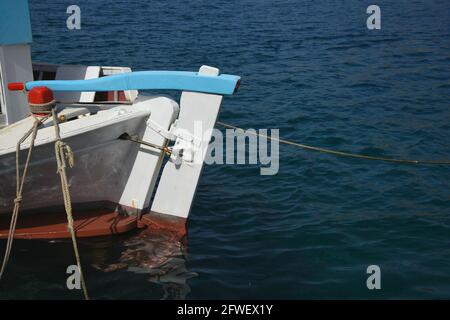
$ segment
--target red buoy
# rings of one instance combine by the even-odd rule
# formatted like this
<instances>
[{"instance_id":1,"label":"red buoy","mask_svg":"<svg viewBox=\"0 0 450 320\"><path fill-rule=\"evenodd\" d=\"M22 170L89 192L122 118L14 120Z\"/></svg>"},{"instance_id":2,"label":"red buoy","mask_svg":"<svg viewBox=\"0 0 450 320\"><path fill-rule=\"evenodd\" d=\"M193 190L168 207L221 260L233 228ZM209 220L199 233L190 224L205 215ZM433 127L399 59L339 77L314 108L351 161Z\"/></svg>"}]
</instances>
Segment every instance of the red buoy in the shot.
<instances>
[{"instance_id":1,"label":"red buoy","mask_svg":"<svg viewBox=\"0 0 450 320\"><path fill-rule=\"evenodd\" d=\"M35 87L31 89L28 93L28 100L30 112L35 115L40 116L44 116L51 113L52 108L54 108L56 102L55 102L52 90L43 86Z\"/></svg>"},{"instance_id":2,"label":"red buoy","mask_svg":"<svg viewBox=\"0 0 450 320\"><path fill-rule=\"evenodd\" d=\"M35 87L31 89L28 93L28 100L29 104L36 105L42 105L55 102L54 101L53 93L49 88L43 86L39 87Z\"/></svg>"}]
</instances>

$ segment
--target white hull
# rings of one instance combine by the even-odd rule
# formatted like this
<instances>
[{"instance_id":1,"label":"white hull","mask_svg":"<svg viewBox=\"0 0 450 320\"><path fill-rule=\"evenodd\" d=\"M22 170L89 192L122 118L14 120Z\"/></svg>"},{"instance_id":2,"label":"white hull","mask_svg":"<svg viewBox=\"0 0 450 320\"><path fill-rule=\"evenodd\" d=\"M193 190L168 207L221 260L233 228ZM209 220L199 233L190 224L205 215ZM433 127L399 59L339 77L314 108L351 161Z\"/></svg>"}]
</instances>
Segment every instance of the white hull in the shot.
<instances>
[{"instance_id":1,"label":"white hull","mask_svg":"<svg viewBox=\"0 0 450 320\"><path fill-rule=\"evenodd\" d=\"M69 144L74 152L76 164L73 168L67 170L70 183L72 202L79 203L111 199L119 199L137 153L138 145L125 141L116 139L121 133L128 132L134 135L143 117L121 122L119 126L110 126L97 129L66 139L65 142ZM24 189L22 206L23 210L38 208L42 206L54 206L62 204L62 200L59 176L56 172L56 166L54 152L54 142L50 142L34 148L32 156L32 160ZM11 212L16 188L15 161L15 153L10 153L0 158L0 214ZM21 152L21 164L25 161L27 149Z\"/></svg>"},{"instance_id":2,"label":"white hull","mask_svg":"<svg viewBox=\"0 0 450 320\"><path fill-rule=\"evenodd\" d=\"M75 166L67 170L73 204L106 201L120 203L140 149L140 144L118 139L119 136L125 132L143 139L147 129L146 122L151 112L161 108L170 114L168 118L173 118L177 112L177 107L174 101L162 97L151 98L136 105L120 105L94 115L60 124L62 138L71 148L74 153ZM63 205L59 176L56 172L56 166L54 150L54 130L53 125L39 129L23 193L22 210L41 209ZM11 130L21 124L24 128L29 128L32 122L30 118L0 131L0 140L4 148L0 151L0 215L11 214L16 187L15 160L15 150L13 141L9 141L5 149L6 140L18 140L25 130ZM23 149L20 153L21 165L25 162L29 141L25 141ZM138 203L135 208L140 209L149 204L144 201L149 196L145 195L144 199L134 199ZM157 149L152 149L153 157L162 159L161 152ZM142 179L155 180L153 176L142 175ZM159 171L159 166L155 171L156 176ZM126 200L122 205L129 205Z\"/></svg>"}]
</instances>

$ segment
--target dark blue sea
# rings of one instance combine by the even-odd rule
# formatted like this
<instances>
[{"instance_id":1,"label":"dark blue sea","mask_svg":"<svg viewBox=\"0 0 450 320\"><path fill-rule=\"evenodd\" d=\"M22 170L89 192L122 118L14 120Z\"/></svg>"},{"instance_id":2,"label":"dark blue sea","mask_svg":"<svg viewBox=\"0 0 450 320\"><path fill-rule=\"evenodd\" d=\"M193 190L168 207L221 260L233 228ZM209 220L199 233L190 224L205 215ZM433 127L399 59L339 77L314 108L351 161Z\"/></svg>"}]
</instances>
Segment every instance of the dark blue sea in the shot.
<instances>
[{"instance_id":1,"label":"dark blue sea","mask_svg":"<svg viewBox=\"0 0 450 320\"><path fill-rule=\"evenodd\" d=\"M450 159L450 2L446 0L376 0L381 10L381 30L368 30L366 9L373 1L222 0L218 1L161 0L143 1L74 1L81 9L81 30L67 30L66 9L73 1L44 1L30 0L33 33L32 56L35 61L72 64L129 66L136 70L196 70L203 64L219 67L223 73L241 75L242 83L238 94L224 99L219 120L245 128L279 129L282 138L316 146L375 156L435 160ZM208 299L212 298L373 299L450 298L450 167L384 163L337 157L280 145L280 169L276 176L260 176L259 165L208 165L204 170L188 225L188 243L182 244L160 235L134 233L116 237L79 241L90 297L98 299ZM70 242L40 242L16 241L6 278L0 285L0 298L34 298L79 299L82 293L67 290L65 269L74 260ZM381 270L381 290L368 290L366 268L377 264Z\"/></svg>"}]
</instances>

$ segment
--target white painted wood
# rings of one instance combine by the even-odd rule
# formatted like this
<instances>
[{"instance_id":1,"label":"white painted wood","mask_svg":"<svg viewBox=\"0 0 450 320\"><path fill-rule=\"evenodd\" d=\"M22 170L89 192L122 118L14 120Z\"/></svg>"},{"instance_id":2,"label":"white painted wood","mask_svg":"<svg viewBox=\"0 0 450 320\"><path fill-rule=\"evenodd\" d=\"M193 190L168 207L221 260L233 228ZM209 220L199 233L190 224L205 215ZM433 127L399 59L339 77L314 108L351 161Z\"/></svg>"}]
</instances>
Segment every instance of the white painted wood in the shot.
<instances>
[{"instance_id":1,"label":"white painted wood","mask_svg":"<svg viewBox=\"0 0 450 320\"><path fill-rule=\"evenodd\" d=\"M65 121L81 116L89 115L90 112L88 108L82 107L67 107L63 109L57 114L57 115L59 119Z\"/></svg>"},{"instance_id":2,"label":"white painted wood","mask_svg":"<svg viewBox=\"0 0 450 320\"><path fill-rule=\"evenodd\" d=\"M213 129L219 112L222 96L220 95L207 94L194 92L183 92L180 101L180 113L177 123L177 129L185 130L201 140L199 148L194 155L194 161L190 163L183 160L179 166L173 161L168 161L164 167L151 209L153 212L187 218L191 208L203 166L206 153ZM213 76L219 74L219 70L211 67L202 66L199 72ZM179 137L174 144L180 143Z\"/></svg>"},{"instance_id":3,"label":"white painted wood","mask_svg":"<svg viewBox=\"0 0 450 320\"><path fill-rule=\"evenodd\" d=\"M1 71L0 83L2 94L2 109L1 111L6 120L6 124L11 124L28 116L28 105L26 95L20 92L15 91L13 92L8 91L7 87L8 83L15 82L25 82L32 81L33 77L31 61L30 48L28 44L20 44L16 45L10 45L0 46L0 73Z\"/></svg>"},{"instance_id":4,"label":"white painted wood","mask_svg":"<svg viewBox=\"0 0 450 320\"><path fill-rule=\"evenodd\" d=\"M160 150L147 146L141 145L138 153L136 157L126 185L123 191L119 204L136 209L141 210L149 207L150 200L164 157L164 153ZM165 98L159 98L160 103L155 107L151 109L150 118L164 129L168 129L177 117L179 110L178 105L172 100ZM165 146L168 140L150 128L146 127L142 136L142 140L161 146ZM140 103L136 104L138 108Z\"/></svg>"},{"instance_id":5,"label":"white painted wood","mask_svg":"<svg viewBox=\"0 0 450 320\"><path fill-rule=\"evenodd\" d=\"M76 66L64 65L59 67L56 72L55 80L76 80L91 79L98 78L100 74L100 66ZM95 92L55 92L54 96L57 101L64 102L84 102L86 103L93 102L95 97Z\"/></svg>"}]
</instances>

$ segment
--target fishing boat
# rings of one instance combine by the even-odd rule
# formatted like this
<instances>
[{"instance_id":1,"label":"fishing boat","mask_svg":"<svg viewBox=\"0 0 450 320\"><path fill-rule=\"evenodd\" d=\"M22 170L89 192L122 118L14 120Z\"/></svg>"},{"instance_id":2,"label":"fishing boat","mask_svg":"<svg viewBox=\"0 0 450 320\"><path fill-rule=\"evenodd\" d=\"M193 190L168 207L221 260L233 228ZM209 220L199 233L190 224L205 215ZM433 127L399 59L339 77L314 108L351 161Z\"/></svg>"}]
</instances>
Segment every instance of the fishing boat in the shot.
<instances>
[{"instance_id":1,"label":"fishing boat","mask_svg":"<svg viewBox=\"0 0 450 320\"><path fill-rule=\"evenodd\" d=\"M69 237L64 210L65 205L55 153L55 143L59 139L54 126L58 127L60 140L70 147L74 162L73 168L67 168L67 180L77 237L87 237L126 232L135 228L150 225L159 228L171 228L185 234L185 228L201 173L209 142L224 95L234 95L240 83L240 76L220 74L219 69L202 65L198 71L133 71L128 67L67 65L32 62L30 50L32 36L27 0L0 2L0 238L7 238L15 203L20 202L20 213L13 237L35 239ZM179 103L170 97L159 95L141 95L139 90L181 90ZM26 170L23 188L18 197L18 179L16 171L16 160L21 174ZM46 116L31 108L50 106L53 108L55 117ZM31 133L17 148L18 141L32 129L37 118L41 121L34 137ZM29 164L26 160L31 145L32 149Z\"/></svg>"}]
</instances>

